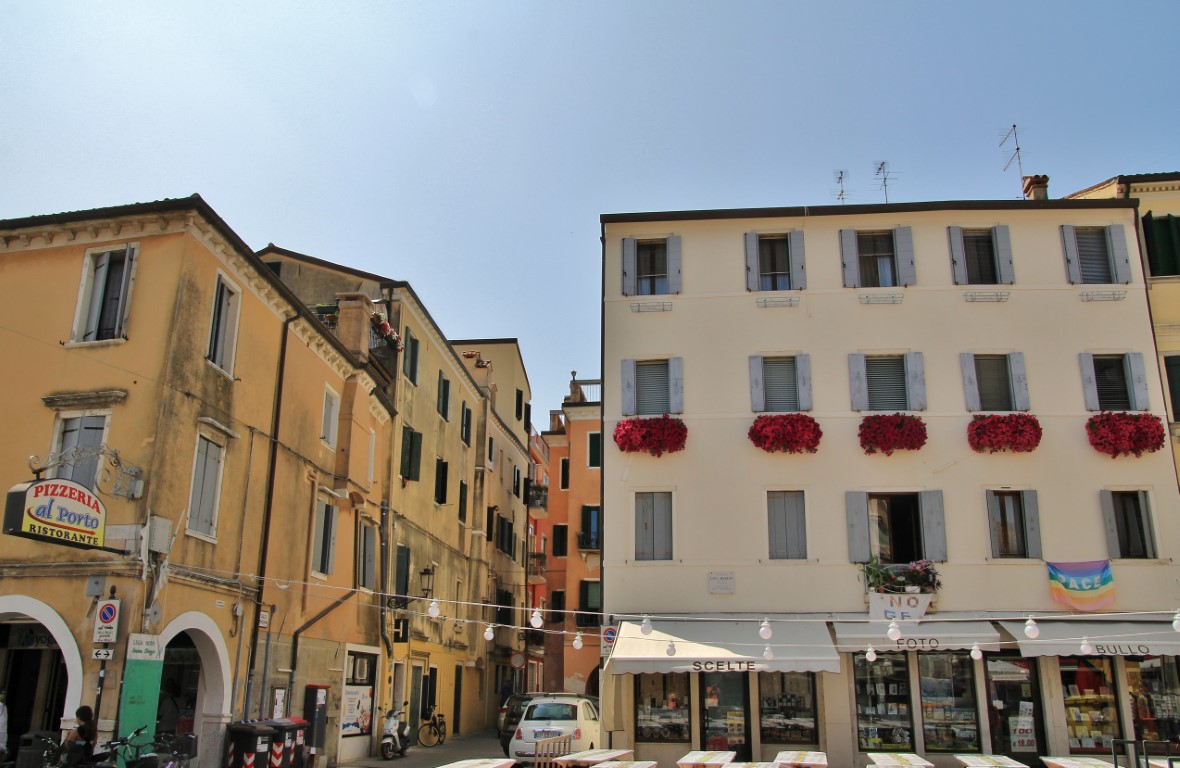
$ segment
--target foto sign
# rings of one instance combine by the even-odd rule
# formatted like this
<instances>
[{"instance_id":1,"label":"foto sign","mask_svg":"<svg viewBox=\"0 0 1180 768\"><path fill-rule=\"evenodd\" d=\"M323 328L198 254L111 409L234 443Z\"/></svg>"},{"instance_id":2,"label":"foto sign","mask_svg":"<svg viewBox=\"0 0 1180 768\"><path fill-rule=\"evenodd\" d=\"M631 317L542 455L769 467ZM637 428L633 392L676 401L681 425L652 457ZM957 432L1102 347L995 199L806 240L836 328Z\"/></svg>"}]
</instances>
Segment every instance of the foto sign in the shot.
<instances>
[{"instance_id":1,"label":"foto sign","mask_svg":"<svg viewBox=\"0 0 1180 768\"><path fill-rule=\"evenodd\" d=\"M93 639L93 643L113 643L117 641L117 636L120 607L120 600L99 600L95 612L95 621Z\"/></svg>"},{"instance_id":2,"label":"foto sign","mask_svg":"<svg viewBox=\"0 0 1180 768\"><path fill-rule=\"evenodd\" d=\"M50 480L36 480L18 484L10 489L7 494L4 516L4 533L25 538L85 549L103 548L105 544L106 509L103 503L91 490L78 483L63 479Z\"/></svg>"}]
</instances>

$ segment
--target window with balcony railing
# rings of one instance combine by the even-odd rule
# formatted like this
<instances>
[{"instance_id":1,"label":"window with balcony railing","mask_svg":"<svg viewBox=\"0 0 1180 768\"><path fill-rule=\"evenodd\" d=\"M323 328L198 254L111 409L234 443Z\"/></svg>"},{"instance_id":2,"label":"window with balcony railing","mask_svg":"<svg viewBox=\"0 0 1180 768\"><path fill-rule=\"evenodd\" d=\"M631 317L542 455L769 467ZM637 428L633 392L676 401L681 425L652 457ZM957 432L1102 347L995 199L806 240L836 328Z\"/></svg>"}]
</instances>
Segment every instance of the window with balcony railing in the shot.
<instances>
[{"instance_id":1,"label":"window with balcony railing","mask_svg":"<svg viewBox=\"0 0 1180 768\"><path fill-rule=\"evenodd\" d=\"M530 485L529 492L528 504L530 508L536 508L547 509L548 503L548 486L544 485Z\"/></svg>"},{"instance_id":2,"label":"window with balcony railing","mask_svg":"<svg viewBox=\"0 0 1180 768\"><path fill-rule=\"evenodd\" d=\"M584 530L578 532L577 537L579 550L597 551L601 549L601 533L597 531L590 531Z\"/></svg>"}]
</instances>

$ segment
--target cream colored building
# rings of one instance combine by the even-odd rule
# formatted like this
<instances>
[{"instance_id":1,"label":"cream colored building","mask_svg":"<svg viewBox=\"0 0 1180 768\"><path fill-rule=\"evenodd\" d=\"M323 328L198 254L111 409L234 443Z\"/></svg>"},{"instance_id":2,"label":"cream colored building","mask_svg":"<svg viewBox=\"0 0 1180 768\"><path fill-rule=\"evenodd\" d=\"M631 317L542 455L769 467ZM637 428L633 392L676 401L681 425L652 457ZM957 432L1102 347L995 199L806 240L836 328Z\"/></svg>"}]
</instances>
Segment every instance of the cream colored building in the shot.
<instances>
[{"instance_id":1,"label":"cream colored building","mask_svg":"<svg viewBox=\"0 0 1180 768\"><path fill-rule=\"evenodd\" d=\"M604 442L602 507L609 513L603 549L604 612L620 633L605 668L604 701L611 742L668 765L689 749L733 748L745 759L768 760L784 749L824 749L832 765L864 765L873 751L919 752L939 766L956 764L952 754L973 751L1015 756L1108 752L1112 739L1175 736L1179 645L1170 624L1178 599L1174 544L1180 531L1180 507L1171 439L1159 451L1111 458L1089 445L1086 421L1100 411L1167 414L1137 238L1135 200L1029 200L611 214L603 216L603 435L611 436L621 420L672 414L688 428L685 449L657 457ZM1115 602L1082 615L1051 599L1047 563L1066 564L1109 560ZM974 416L1033 414L1044 434L1032 452L976 453L966 437ZM823 430L816 453L769 453L747 435L757 416L805 413ZM932 559L942 582L932 593L890 595L867 589L865 561L898 564ZM921 449L867 454L858 436L864 418L898 413L920 419L928 436ZM1029 616L1039 625L1035 640L1023 632ZM886 616L898 620L900 635L890 638Z\"/></svg>"}]
</instances>

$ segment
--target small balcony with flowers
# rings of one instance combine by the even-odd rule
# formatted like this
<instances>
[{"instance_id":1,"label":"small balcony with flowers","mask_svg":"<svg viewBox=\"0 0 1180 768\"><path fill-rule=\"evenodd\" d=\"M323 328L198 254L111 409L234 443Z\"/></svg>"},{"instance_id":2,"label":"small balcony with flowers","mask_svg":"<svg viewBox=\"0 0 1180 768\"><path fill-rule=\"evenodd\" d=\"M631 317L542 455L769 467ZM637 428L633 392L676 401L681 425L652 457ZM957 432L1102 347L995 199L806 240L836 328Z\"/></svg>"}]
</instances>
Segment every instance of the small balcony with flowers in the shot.
<instances>
[{"instance_id":1,"label":"small balcony with flowers","mask_svg":"<svg viewBox=\"0 0 1180 768\"><path fill-rule=\"evenodd\" d=\"M546 583L547 560L547 554L542 552L531 552L528 554L527 569L527 580L529 585L538 585Z\"/></svg>"}]
</instances>

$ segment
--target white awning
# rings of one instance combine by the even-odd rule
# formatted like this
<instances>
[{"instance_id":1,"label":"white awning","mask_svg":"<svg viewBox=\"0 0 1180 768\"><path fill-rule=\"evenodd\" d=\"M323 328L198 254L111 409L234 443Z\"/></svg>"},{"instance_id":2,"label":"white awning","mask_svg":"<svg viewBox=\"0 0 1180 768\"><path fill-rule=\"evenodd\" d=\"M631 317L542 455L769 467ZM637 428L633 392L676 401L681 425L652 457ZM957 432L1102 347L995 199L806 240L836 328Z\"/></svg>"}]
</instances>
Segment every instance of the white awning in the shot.
<instances>
[{"instance_id":1,"label":"white awning","mask_svg":"<svg viewBox=\"0 0 1180 768\"><path fill-rule=\"evenodd\" d=\"M1004 621L999 624L1016 639L1020 651L1025 657L1042 656L1082 656L1080 645L1086 637L1094 648L1092 656L1129 656L1180 655L1180 634L1173 630L1169 622L1126 622L1079 620L1054 620L1046 619L1036 621L1039 631L1038 639L1028 639L1024 633L1024 622Z\"/></svg>"},{"instance_id":2,"label":"white awning","mask_svg":"<svg viewBox=\"0 0 1180 768\"><path fill-rule=\"evenodd\" d=\"M760 616L756 620L736 621L728 620L652 621L653 631L648 635L642 634L639 622L621 621L616 641L604 668L606 672L618 675L625 674L682 672L742 672L765 671L792 672L840 672L840 663L825 621L772 620L773 637L764 641L759 637ZM772 658L764 658L765 646L770 646ZM670 641L676 654L669 657L667 650Z\"/></svg>"},{"instance_id":3,"label":"white awning","mask_svg":"<svg viewBox=\"0 0 1180 768\"><path fill-rule=\"evenodd\" d=\"M977 642L981 650L998 652L1000 635L989 621L942 621L898 622L902 635L896 642L887 637L889 622L875 620L863 622L834 622L837 650L844 652L855 652L864 651L870 643L877 652L958 650L971 648Z\"/></svg>"}]
</instances>

